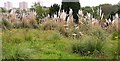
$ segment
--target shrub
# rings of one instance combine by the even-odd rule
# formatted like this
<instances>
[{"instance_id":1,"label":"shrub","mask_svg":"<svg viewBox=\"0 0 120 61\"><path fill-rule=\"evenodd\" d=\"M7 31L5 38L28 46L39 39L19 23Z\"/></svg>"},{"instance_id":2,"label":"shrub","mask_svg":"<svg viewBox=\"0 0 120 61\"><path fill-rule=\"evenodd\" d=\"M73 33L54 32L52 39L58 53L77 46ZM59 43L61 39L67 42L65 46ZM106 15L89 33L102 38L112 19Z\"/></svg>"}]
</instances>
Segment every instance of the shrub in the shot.
<instances>
[{"instance_id":1,"label":"shrub","mask_svg":"<svg viewBox=\"0 0 120 61\"><path fill-rule=\"evenodd\" d=\"M74 42L76 43L73 43L72 49L73 53L75 53L79 54L83 56L89 56L87 55L92 56L100 57L102 54L104 57L103 52L104 54L103 49L105 47L105 43L107 38L106 34L103 30L98 28L93 28L95 29L89 30L90 33L89 34L82 37L82 39L79 39L81 40Z\"/></svg>"},{"instance_id":2,"label":"shrub","mask_svg":"<svg viewBox=\"0 0 120 61\"><path fill-rule=\"evenodd\" d=\"M32 50L28 49L29 44L28 46L28 43L24 42L20 44L9 43L5 43L4 41L3 46L3 57L1 58L6 59L27 59L30 55L31 51ZM8 47L9 45L9 49Z\"/></svg>"},{"instance_id":3,"label":"shrub","mask_svg":"<svg viewBox=\"0 0 120 61\"><path fill-rule=\"evenodd\" d=\"M14 24L10 23L10 21L3 18L2 21L2 25L6 27L4 28L10 29L14 26L12 25Z\"/></svg>"},{"instance_id":4,"label":"shrub","mask_svg":"<svg viewBox=\"0 0 120 61\"><path fill-rule=\"evenodd\" d=\"M53 32L52 33L49 37L48 35L45 40L48 41L53 41L51 42L56 41L57 41L61 39L60 34L58 33L55 32L57 31Z\"/></svg>"},{"instance_id":5,"label":"shrub","mask_svg":"<svg viewBox=\"0 0 120 61\"><path fill-rule=\"evenodd\" d=\"M91 36L85 36L84 39L76 43L74 43L72 49L73 49L73 53L77 53L84 56L90 55L94 55L94 51L95 53L97 50L98 54L103 52L101 51L104 46L103 47L103 42L99 42L99 41L95 39L98 39Z\"/></svg>"},{"instance_id":6,"label":"shrub","mask_svg":"<svg viewBox=\"0 0 120 61\"><path fill-rule=\"evenodd\" d=\"M119 48L118 41L114 41L109 39L108 40L105 44L105 47L103 49L104 54L106 57L104 58L108 59L106 58L111 59L118 59L119 53L119 52L118 48L119 50L118 46Z\"/></svg>"},{"instance_id":7,"label":"shrub","mask_svg":"<svg viewBox=\"0 0 120 61\"><path fill-rule=\"evenodd\" d=\"M46 30L55 30L53 29L57 28L57 24L55 23L53 22L55 21L49 21L51 20L44 22L43 25L43 29Z\"/></svg>"}]
</instances>

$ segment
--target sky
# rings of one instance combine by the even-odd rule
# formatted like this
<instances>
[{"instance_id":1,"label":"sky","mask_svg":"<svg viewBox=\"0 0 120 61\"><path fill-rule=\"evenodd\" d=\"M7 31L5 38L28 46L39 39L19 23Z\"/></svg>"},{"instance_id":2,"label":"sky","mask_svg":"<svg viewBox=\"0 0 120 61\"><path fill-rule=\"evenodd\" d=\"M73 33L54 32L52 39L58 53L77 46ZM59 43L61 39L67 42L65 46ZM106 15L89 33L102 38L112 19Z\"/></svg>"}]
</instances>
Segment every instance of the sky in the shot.
<instances>
[{"instance_id":1,"label":"sky","mask_svg":"<svg viewBox=\"0 0 120 61\"><path fill-rule=\"evenodd\" d=\"M30 8L32 4L33 5L34 2L40 1L43 6L45 6L49 7L53 4L56 3L61 5L62 0L0 0L0 7L4 7L4 2L8 2L6 1L12 2L13 7L14 7L18 8L19 6L19 2L20 2L24 1L28 3L28 7ZM81 4L82 7L89 6L98 6L99 4L110 3L108 4L113 4L113 5L118 3L120 0L79 0Z\"/></svg>"}]
</instances>

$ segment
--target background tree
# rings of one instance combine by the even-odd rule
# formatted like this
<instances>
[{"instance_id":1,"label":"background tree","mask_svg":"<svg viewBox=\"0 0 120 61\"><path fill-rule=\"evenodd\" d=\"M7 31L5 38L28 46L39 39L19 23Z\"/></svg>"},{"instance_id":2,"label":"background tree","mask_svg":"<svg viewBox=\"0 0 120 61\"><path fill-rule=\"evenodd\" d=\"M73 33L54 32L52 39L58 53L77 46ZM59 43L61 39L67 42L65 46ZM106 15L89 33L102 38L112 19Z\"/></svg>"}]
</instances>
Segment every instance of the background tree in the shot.
<instances>
[{"instance_id":1,"label":"background tree","mask_svg":"<svg viewBox=\"0 0 120 61\"><path fill-rule=\"evenodd\" d=\"M63 10L64 8L65 12L67 12L68 15L69 13L70 7L73 11L73 13L78 13L78 12L81 7L79 1L79 0L77 1L79 2L64 2L64 0L62 0L62 4L61 9Z\"/></svg>"},{"instance_id":2,"label":"background tree","mask_svg":"<svg viewBox=\"0 0 120 61\"><path fill-rule=\"evenodd\" d=\"M102 7L101 8L104 14L104 15L105 18L109 18L110 15L114 15L115 13L115 11L117 7L115 6L110 5L112 4L103 4L98 6Z\"/></svg>"},{"instance_id":3,"label":"background tree","mask_svg":"<svg viewBox=\"0 0 120 61\"><path fill-rule=\"evenodd\" d=\"M101 7L102 11L103 14L104 12L104 20L106 18L107 19L113 16L118 12L120 11L119 6L120 8L119 4L118 2L118 5L104 4L100 4L99 6L91 7L90 6L82 7L82 9L85 16L87 13L87 12L93 15L94 18L100 19L100 17L97 13L99 8ZM94 11L94 12L93 13L93 11Z\"/></svg>"},{"instance_id":4,"label":"background tree","mask_svg":"<svg viewBox=\"0 0 120 61\"><path fill-rule=\"evenodd\" d=\"M50 18L53 14L57 14L58 17L58 14L60 7L58 4L53 4L49 9Z\"/></svg>"},{"instance_id":5,"label":"background tree","mask_svg":"<svg viewBox=\"0 0 120 61\"><path fill-rule=\"evenodd\" d=\"M75 19L74 21L77 25L78 21L78 15L77 17L78 11L79 11L81 7L79 1L80 0L75 1L77 2L71 2L74 0L69 0L68 2L64 2L67 0L62 0L62 4L61 8L63 11L64 9L66 13L69 14L70 8L73 10L73 14L72 12L73 16L74 20ZM66 18L66 22L68 17L68 15Z\"/></svg>"},{"instance_id":6,"label":"background tree","mask_svg":"<svg viewBox=\"0 0 120 61\"><path fill-rule=\"evenodd\" d=\"M86 15L88 14L86 13L91 13L92 15L92 10L90 6L88 6L80 8L83 10L83 14Z\"/></svg>"},{"instance_id":7,"label":"background tree","mask_svg":"<svg viewBox=\"0 0 120 61\"><path fill-rule=\"evenodd\" d=\"M44 18L44 14L45 12L41 6L40 3L34 3L34 6L32 6L32 10L34 8L37 14L36 19L39 25L39 19L40 19Z\"/></svg>"},{"instance_id":8,"label":"background tree","mask_svg":"<svg viewBox=\"0 0 120 61\"><path fill-rule=\"evenodd\" d=\"M83 13L86 17L87 13L89 13L94 17L92 18L96 18L99 19L99 15L97 14L98 10L100 7L98 6L93 7L88 6L80 8L83 10Z\"/></svg>"}]
</instances>

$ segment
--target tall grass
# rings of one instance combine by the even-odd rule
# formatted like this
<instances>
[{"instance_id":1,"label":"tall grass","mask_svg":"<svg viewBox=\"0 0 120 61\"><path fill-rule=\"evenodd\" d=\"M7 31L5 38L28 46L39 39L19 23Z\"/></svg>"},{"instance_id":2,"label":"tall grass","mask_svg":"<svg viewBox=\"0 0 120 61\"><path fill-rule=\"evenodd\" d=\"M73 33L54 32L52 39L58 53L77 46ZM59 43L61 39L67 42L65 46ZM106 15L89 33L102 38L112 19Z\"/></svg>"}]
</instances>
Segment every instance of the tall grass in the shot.
<instances>
[{"instance_id":1,"label":"tall grass","mask_svg":"<svg viewBox=\"0 0 120 61\"><path fill-rule=\"evenodd\" d=\"M11 29L13 26L12 22L11 24L10 21L3 18L2 21L2 25L5 27L2 29Z\"/></svg>"},{"instance_id":2,"label":"tall grass","mask_svg":"<svg viewBox=\"0 0 120 61\"><path fill-rule=\"evenodd\" d=\"M1 58L6 59L78 59L82 58L80 59L87 58L93 58L91 57L80 57L79 55L71 53L71 47L70 49L72 41L72 40L67 38L60 35L58 31L53 31L49 30L45 31L37 29L11 29L13 30L9 30L3 31L3 35L2 36L3 40L2 44L3 42L3 57Z\"/></svg>"},{"instance_id":3,"label":"tall grass","mask_svg":"<svg viewBox=\"0 0 120 61\"><path fill-rule=\"evenodd\" d=\"M79 29L76 30L74 27L75 26L69 25L67 30L64 26L64 23L59 23L51 21L45 21L41 26L40 24L39 29L35 29L31 28L31 25L36 22L31 23L30 28L23 28L7 30L3 30L2 34L3 42L3 59L22 59L26 58L41 59L46 59L44 58L53 59L81 59L86 58L84 59L97 58L117 58L118 56L118 49L117 51L118 45L118 38L115 37L119 35L113 30L103 30L102 28L98 27L89 27L89 25L85 24L80 26ZM75 39L72 38L72 34L76 34L79 32L83 32L84 35ZM10 24L8 23L6 26L7 26ZM7 23L6 21L5 23ZM111 32L108 32L109 31Z\"/></svg>"},{"instance_id":4,"label":"tall grass","mask_svg":"<svg viewBox=\"0 0 120 61\"><path fill-rule=\"evenodd\" d=\"M112 45L111 40L111 38L108 34L108 33L103 30L99 28L93 28L91 31L90 29L88 34L83 36L82 39L81 39L78 41L74 42L72 47L73 53L75 53L79 54L83 56L93 56L97 58L103 58L101 59L106 58L110 58L108 59L113 58L117 58L113 56L116 56L114 55L116 51L117 54L117 50L113 50L113 49L117 49L117 45L116 43L116 47Z\"/></svg>"}]
</instances>

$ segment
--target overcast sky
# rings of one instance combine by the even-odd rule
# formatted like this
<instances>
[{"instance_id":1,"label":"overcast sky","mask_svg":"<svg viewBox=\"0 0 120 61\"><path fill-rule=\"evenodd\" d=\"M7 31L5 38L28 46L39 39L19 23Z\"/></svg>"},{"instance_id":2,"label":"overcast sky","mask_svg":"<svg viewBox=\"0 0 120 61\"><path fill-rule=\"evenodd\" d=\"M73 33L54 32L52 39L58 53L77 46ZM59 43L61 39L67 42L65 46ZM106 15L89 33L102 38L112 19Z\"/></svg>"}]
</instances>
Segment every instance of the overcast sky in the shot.
<instances>
[{"instance_id":1,"label":"overcast sky","mask_svg":"<svg viewBox=\"0 0 120 61\"><path fill-rule=\"evenodd\" d=\"M4 7L4 2L10 1L11 3L12 1L13 7L19 7L19 2L25 1L28 2L28 6L31 7L31 4L32 6L34 2L40 1L41 2L43 6L47 6L48 7L55 3L60 4L61 4L61 1L63 0L0 0L0 7ZM117 4L120 0L80 0L81 5L82 7L89 6L97 6L97 5L106 3L113 4Z\"/></svg>"}]
</instances>

